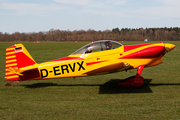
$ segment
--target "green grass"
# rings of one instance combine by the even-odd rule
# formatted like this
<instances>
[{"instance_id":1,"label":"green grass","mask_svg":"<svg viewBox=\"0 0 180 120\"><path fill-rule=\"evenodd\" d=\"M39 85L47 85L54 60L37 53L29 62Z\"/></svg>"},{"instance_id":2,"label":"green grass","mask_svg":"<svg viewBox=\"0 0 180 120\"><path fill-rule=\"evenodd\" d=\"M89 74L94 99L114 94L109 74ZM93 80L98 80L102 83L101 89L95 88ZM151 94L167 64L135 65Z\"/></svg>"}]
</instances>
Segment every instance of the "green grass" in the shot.
<instances>
[{"instance_id":1,"label":"green grass","mask_svg":"<svg viewBox=\"0 0 180 120\"><path fill-rule=\"evenodd\" d=\"M136 74L136 70L132 70L127 72L122 72L105 75L86 77L55 79L32 81L26 81L14 84L9 87L4 86L6 82L4 78L5 70L5 48L15 44L9 43L0 43L0 94L0 119L15 120L23 119L30 120L39 120L60 119L58 120L67 119L84 119L90 120L99 119L97 120L111 119L115 120L120 119L161 119L180 119L179 112L180 114L180 45L179 41L172 41L171 43L175 44L176 48L161 59L165 62L157 66L144 69L142 75L145 79L145 84L139 88L132 88L118 87L117 84L120 80ZM41 42L40 44L24 42L25 46L37 63L39 63L67 56L79 48L88 42L81 42L77 43L71 42ZM123 45L143 43L145 42L124 42Z\"/></svg>"}]
</instances>

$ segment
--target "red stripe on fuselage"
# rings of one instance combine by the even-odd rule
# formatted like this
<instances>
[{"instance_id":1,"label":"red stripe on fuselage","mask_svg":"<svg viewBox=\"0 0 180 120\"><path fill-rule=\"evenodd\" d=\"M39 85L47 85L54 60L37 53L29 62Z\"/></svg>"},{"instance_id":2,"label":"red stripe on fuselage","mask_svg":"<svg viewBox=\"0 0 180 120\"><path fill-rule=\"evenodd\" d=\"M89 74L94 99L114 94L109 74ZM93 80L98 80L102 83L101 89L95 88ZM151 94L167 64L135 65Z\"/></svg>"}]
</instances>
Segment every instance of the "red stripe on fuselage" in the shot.
<instances>
[{"instance_id":1,"label":"red stripe on fuselage","mask_svg":"<svg viewBox=\"0 0 180 120\"><path fill-rule=\"evenodd\" d=\"M130 50L135 49L140 47L150 45L154 43L150 43L148 44L144 44L134 45L130 45L124 46L124 52L126 52Z\"/></svg>"},{"instance_id":2,"label":"red stripe on fuselage","mask_svg":"<svg viewBox=\"0 0 180 120\"><path fill-rule=\"evenodd\" d=\"M152 58L161 56L164 52L164 46L151 46L153 47L149 47L144 49L140 51L140 58Z\"/></svg>"},{"instance_id":3,"label":"red stripe on fuselage","mask_svg":"<svg viewBox=\"0 0 180 120\"><path fill-rule=\"evenodd\" d=\"M102 61L92 62L86 63L87 66L92 65L99 63L105 62L109 60L106 60Z\"/></svg>"},{"instance_id":4,"label":"red stripe on fuselage","mask_svg":"<svg viewBox=\"0 0 180 120\"><path fill-rule=\"evenodd\" d=\"M140 58L140 56L139 51L137 52L135 52L124 56L119 58L119 59L123 59L136 58Z\"/></svg>"},{"instance_id":5,"label":"red stripe on fuselage","mask_svg":"<svg viewBox=\"0 0 180 120\"><path fill-rule=\"evenodd\" d=\"M164 46L150 46L152 47L148 47L136 52L129 54L125 56L120 57L119 59L123 59L138 58L152 58L157 57L161 55L163 55L164 51ZM137 47L134 47L134 49L137 49ZM131 50L133 50L132 48Z\"/></svg>"}]
</instances>

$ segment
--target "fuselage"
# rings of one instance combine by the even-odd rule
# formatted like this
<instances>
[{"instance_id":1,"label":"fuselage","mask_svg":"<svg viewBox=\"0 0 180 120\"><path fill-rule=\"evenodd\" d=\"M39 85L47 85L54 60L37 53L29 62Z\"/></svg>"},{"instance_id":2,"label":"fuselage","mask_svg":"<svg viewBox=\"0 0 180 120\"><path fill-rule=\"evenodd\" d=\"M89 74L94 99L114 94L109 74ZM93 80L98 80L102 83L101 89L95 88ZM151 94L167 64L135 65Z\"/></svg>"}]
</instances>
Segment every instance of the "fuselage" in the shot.
<instances>
[{"instance_id":1,"label":"fuselage","mask_svg":"<svg viewBox=\"0 0 180 120\"><path fill-rule=\"evenodd\" d=\"M21 80L36 79L47 79L56 78L75 77L88 76L92 75L108 73L116 72L120 71L133 69L139 67L137 66L145 65L145 67L148 67L157 65L161 63L162 63L161 57L162 58L165 54L165 53L170 51L176 46L172 44L156 43L151 43L149 44L130 45L126 46L120 45L119 47L106 50L101 48L101 50L89 53L83 52L78 52L74 54L72 54L67 57L54 60L43 63L21 68L22 71L25 71L24 74L28 74L26 70L31 69L32 76L30 77L21 76Z\"/></svg>"}]
</instances>

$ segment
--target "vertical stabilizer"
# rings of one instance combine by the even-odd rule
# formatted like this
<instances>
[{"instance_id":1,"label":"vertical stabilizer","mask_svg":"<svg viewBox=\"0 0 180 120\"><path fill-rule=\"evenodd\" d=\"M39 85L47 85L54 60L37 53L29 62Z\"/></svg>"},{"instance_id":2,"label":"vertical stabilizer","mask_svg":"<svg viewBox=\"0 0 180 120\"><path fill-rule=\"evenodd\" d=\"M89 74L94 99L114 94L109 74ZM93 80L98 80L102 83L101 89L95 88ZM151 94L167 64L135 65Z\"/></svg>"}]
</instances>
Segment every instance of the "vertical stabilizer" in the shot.
<instances>
[{"instance_id":1,"label":"vertical stabilizer","mask_svg":"<svg viewBox=\"0 0 180 120\"><path fill-rule=\"evenodd\" d=\"M20 68L26 67L29 66L36 64L36 63L29 53L23 45L24 44L16 44L18 45L14 45L10 47L6 48L6 72L5 74L6 80L14 81L19 80L19 76L23 75L20 72Z\"/></svg>"}]
</instances>

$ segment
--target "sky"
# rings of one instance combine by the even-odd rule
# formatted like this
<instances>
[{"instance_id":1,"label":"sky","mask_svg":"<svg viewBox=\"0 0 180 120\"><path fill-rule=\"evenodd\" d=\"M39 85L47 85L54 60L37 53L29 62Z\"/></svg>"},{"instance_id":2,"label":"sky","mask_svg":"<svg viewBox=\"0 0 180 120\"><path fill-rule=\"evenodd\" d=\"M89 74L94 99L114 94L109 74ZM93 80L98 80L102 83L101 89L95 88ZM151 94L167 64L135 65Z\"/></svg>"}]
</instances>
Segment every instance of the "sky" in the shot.
<instances>
[{"instance_id":1,"label":"sky","mask_svg":"<svg viewBox=\"0 0 180 120\"><path fill-rule=\"evenodd\" d=\"M85 30L92 29L97 31L111 30L118 27L119 29L126 28L145 28L176 27L180 27L180 0L95 0L35 0L0 0L0 32L4 33L25 32L25 33L49 31L51 29L68 30L72 31L77 30Z\"/></svg>"}]
</instances>

